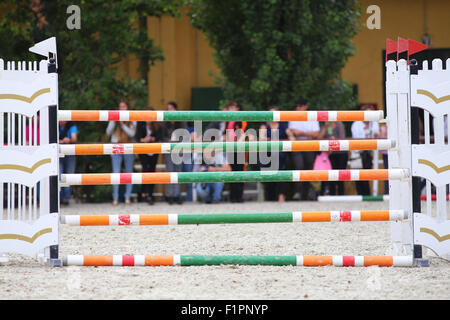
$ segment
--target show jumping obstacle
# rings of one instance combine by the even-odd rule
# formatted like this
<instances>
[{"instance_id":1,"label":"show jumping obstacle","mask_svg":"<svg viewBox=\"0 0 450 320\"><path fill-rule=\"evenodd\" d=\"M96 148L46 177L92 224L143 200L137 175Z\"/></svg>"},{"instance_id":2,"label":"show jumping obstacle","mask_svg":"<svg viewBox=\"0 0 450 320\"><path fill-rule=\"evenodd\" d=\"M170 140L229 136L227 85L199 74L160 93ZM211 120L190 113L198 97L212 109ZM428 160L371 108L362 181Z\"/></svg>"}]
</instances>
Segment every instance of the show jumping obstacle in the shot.
<instances>
[{"instance_id":1,"label":"show jumping obstacle","mask_svg":"<svg viewBox=\"0 0 450 320\"><path fill-rule=\"evenodd\" d=\"M0 253L14 252L40 258L49 265L110 266L214 265L231 264L253 265L340 266L400 266L427 265L422 258L421 245L428 247L441 257L450 259L449 222L446 214L445 189L450 180L448 159L450 152L444 138L444 116L448 117L449 103L447 87L450 79L450 68L443 71L441 61L434 60L432 71L424 61L422 70L401 60L386 62L386 88L388 139L363 141L357 140L254 142L192 142L153 144L105 144L62 146L58 145L57 121L300 121L381 121L384 116L382 111L170 111L92 111L58 110L57 58L55 37L35 45L30 51L48 57L38 64L19 63L18 67L9 61L4 71L4 62L0 58L0 138L4 143L3 130L7 124L6 147L0 147L0 191L3 198L3 184L7 186L7 210L0 215ZM185 255L149 256L139 255L69 255L60 260L58 254L59 223L82 226L107 225L154 225L239 223L347 222L353 221L391 221L391 250L394 256L207 256ZM76 185L215 182L280 181L356 181L360 180L389 180L390 188L389 210L361 211L339 211L258 213L117 215L94 215L60 216L58 187ZM168 173L92 174L63 174L58 182L58 157L67 155L122 154L194 152L200 150L222 150L229 152L287 151L388 150L390 168L378 170L300 170L288 171ZM425 123L425 145L418 145L418 115L416 106L423 107L426 122L433 116L435 137L431 144L429 124ZM423 214L420 207L419 176L427 179L427 211ZM431 211L431 182L436 186L436 214ZM26 136L37 137L36 128L38 115L40 124L40 142L27 143ZM39 211L36 206L36 193L38 181L40 193ZM19 191L15 208L15 190Z\"/></svg>"}]
</instances>

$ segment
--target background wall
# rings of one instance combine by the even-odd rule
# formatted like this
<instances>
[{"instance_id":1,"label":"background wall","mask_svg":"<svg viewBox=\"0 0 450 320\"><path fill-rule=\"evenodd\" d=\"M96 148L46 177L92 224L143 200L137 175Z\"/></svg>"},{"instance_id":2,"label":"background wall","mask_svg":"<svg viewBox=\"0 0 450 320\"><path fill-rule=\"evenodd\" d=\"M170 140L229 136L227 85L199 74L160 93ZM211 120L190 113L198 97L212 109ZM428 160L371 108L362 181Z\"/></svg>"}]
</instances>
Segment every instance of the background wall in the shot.
<instances>
[{"instance_id":1,"label":"background wall","mask_svg":"<svg viewBox=\"0 0 450 320\"><path fill-rule=\"evenodd\" d=\"M342 72L344 78L358 85L358 97L362 103L375 103L383 109L383 70L382 51L385 47L386 37L395 40L399 36L420 41L426 30L430 36L432 41L430 48L450 48L450 37L448 33L450 29L450 20L447 15L450 10L450 1L446 0L360 0L363 11L361 21L364 25L354 40L356 51L355 55L351 57ZM157 109L164 109L167 102L173 100L177 102L181 109L191 109L191 88L196 87L218 87L210 73L221 74L213 60L212 51L202 32L194 29L185 15L188 9L182 9L183 16L180 20L168 17L154 18L148 18L148 34L156 43L162 47L165 60L151 67L148 77L149 87L149 104ZM371 15L366 13L366 8L371 5L378 5L381 10L381 29L368 29L365 25L366 20ZM136 70L138 60L129 59L124 65L124 71L133 76L137 76Z\"/></svg>"},{"instance_id":2,"label":"background wall","mask_svg":"<svg viewBox=\"0 0 450 320\"><path fill-rule=\"evenodd\" d=\"M202 32L198 31L189 23L189 19L186 15L187 9L182 9L183 15L181 19L177 19L165 16L158 18L148 17L148 34L163 51L164 61L158 61L155 65L151 67L148 76L149 100L149 104L156 109L165 109L167 102L174 101L179 105L180 109L191 109L191 89L194 87L220 87L214 83L214 78L210 73L220 74L219 70L213 61L212 49L209 45ZM136 70L139 64L138 60L129 57L124 64L123 71L133 77L138 77Z\"/></svg>"}]
</instances>

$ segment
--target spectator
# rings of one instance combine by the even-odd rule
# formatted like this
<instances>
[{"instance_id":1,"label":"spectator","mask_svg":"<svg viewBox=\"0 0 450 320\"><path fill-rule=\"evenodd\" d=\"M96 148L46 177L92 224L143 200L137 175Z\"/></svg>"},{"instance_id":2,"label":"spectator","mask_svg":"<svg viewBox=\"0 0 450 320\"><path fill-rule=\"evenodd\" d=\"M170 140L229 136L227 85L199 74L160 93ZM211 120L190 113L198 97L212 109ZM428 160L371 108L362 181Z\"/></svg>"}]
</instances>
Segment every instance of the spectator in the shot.
<instances>
[{"instance_id":1,"label":"spectator","mask_svg":"<svg viewBox=\"0 0 450 320\"><path fill-rule=\"evenodd\" d=\"M182 172L192 172L193 168L193 154L191 153L185 153L183 155ZM186 190L186 201L188 202L192 202L193 198L193 184L191 183L186 183L185 185L184 183ZM188 122L187 125L188 125L187 129L190 135L190 141L193 142L195 141L195 136L194 127L192 122Z\"/></svg>"},{"instance_id":2,"label":"spectator","mask_svg":"<svg viewBox=\"0 0 450 320\"><path fill-rule=\"evenodd\" d=\"M187 122L164 122L162 127L163 131L162 138L163 142L175 141L176 138L173 132L178 129L187 129ZM166 197L169 204L171 205L175 202L182 205L181 190L181 184L170 184L166 186L168 191ZM178 163L173 159L172 154L164 154L164 160L167 172L182 172L182 162ZM177 111L179 106L174 102L168 102L167 107L167 111Z\"/></svg>"},{"instance_id":3,"label":"spectator","mask_svg":"<svg viewBox=\"0 0 450 320\"><path fill-rule=\"evenodd\" d=\"M218 152L205 150L203 154L203 162L201 166L196 165L195 171L204 172L231 171L231 166L226 162L226 158L224 152ZM206 203L218 203L221 201L224 184L223 182L217 182L213 183L196 183L196 190L199 197L201 199Z\"/></svg>"},{"instance_id":4,"label":"spectator","mask_svg":"<svg viewBox=\"0 0 450 320\"><path fill-rule=\"evenodd\" d=\"M211 121L206 128L204 133L202 132L193 132L191 135L191 141L209 142L218 141L223 141L225 137L225 133L226 121ZM198 167L197 163L202 163L203 159L203 153L194 152L191 158L194 164L194 171L197 171ZM224 106L220 111L228 111L228 106ZM197 184L196 191L199 187ZM223 184L222 187L223 190Z\"/></svg>"},{"instance_id":5,"label":"spectator","mask_svg":"<svg viewBox=\"0 0 450 320\"><path fill-rule=\"evenodd\" d=\"M136 140L141 143L154 143L162 141L162 128L160 122L150 121L142 121L137 123ZM142 166L142 172L155 172L159 154L139 154L140 161ZM146 201L151 205L155 204L154 203L153 193L154 189L154 184L143 184L142 187L142 198ZM149 106L148 110L153 110L155 109Z\"/></svg>"},{"instance_id":6,"label":"spectator","mask_svg":"<svg viewBox=\"0 0 450 320\"><path fill-rule=\"evenodd\" d=\"M290 140L311 140L318 139L321 133L320 125L318 121L291 121L288 125L288 136ZM312 170L314 165L315 157L316 153L310 151L306 152L292 152L292 158L295 170ZM295 184L295 191L293 196L293 200L309 200L310 182L300 182ZM307 111L308 107L308 102L304 99L299 99L296 103L296 111Z\"/></svg>"},{"instance_id":7,"label":"spectator","mask_svg":"<svg viewBox=\"0 0 450 320\"><path fill-rule=\"evenodd\" d=\"M287 140L288 138L287 134L288 126L287 122L278 122L270 121L270 122L261 123L259 131L259 139L262 141L268 141ZM286 182L264 182L266 196L266 200L273 201L284 202L286 198ZM267 151L267 156L270 160L272 156L278 156L278 168L272 168L272 170L286 170L288 159L287 152L278 152L275 154ZM263 164L260 160L258 164L261 169L272 167L272 163ZM279 111L279 107L270 107L268 111Z\"/></svg>"},{"instance_id":8,"label":"spectator","mask_svg":"<svg viewBox=\"0 0 450 320\"><path fill-rule=\"evenodd\" d=\"M226 141L235 142L240 142L245 141L245 131L247 126L247 122L243 121L228 121L225 126L226 132ZM231 166L231 171L244 171L245 165L245 152L237 152L233 153L227 153L227 161ZM241 203L244 201L243 197L244 183L233 183L230 189L230 201L233 203ZM237 101L232 101L227 104L227 111L242 111L242 107Z\"/></svg>"},{"instance_id":9,"label":"spectator","mask_svg":"<svg viewBox=\"0 0 450 320\"><path fill-rule=\"evenodd\" d=\"M209 123L206 129L206 131L210 129L214 129L217 130L222 134L222 138L219 140L223 140L223 136L225 133L226 125L227 123L223 121L213 121ZM229 110L228 105L227 105L222 108L222 111L227 111Z\"/></svg>"},{"instance_id":10,"label":"spectator","mask_svg":"<svg viewBox=\"0 0 450 320\"><path fill-rule=\"evenodd\" d=\"M345 139L346 135L345 132L345 128L342 122L325 122L324 124L325 130L326 128L324 138L333 140L336 139L340 140ZM328 156L333 170L341 170L347 168L348 155L348 151L331 151ZM330 195L336 195L336 190L338 195L344 195L344 181L323 181L321 188L321 194L325 194L327 189Z\"/></svg>"},{"instance_id":11,"label":"spectator","mask_svg":"<svg viewBox=\"0 0 450 320\"><path fill-rule=\"evenodd\" d=\"M73 122L69 121L59 121L59 144L73 144L77 142L77 136L78 132L77 127ZM72 174L75 172L76 164L76 155L67 155L59 159L60 174ZM62 187L60 193L60 200L62 205L68 205L71 194L71 186L67 187Z\"/></svg>"},{"instance_id":12,"label":"spectator","mask_svg":"<svg viewBox=\"0 0 450 320\"><path fill-rule=\"evenodd\" d=\"M132 142L136 132L136 121L109 121L106 131L107 135L111 137L111 143L128 143ZM134 154L111 154L113 173L120 173L121 171L122 162L124 162L125 172L129 173L133 172ZM130 200L132 188L132 184L127 184L124 197L125 197L125 204L129 205L131 202ZM113 185L113 205L118 205L119 195L119 185ZM119 110L129 110L129 103L123 99L118 106Z\"/></svg>"},{"instance_id":13,"label":"spectator","mask_svg":"<svg viewBox=\"0 0 450 320\"><path fill-rule=\"evenodd\" d=\"M378 138L379 134L379 126L377 122L361 121L354 121L351 127L352 135L352 139L369 139ZM362 164L362 169L371 169L373 156L372 155L372 151L368 150L364 151L359 152L361 158ZM368 181L355 181L355 184L358 195L370 195L370 186ZM369 105L362 106L362 110L366 110L368 111L373 110L373 106Z\"/></svg>"}]
</instances>

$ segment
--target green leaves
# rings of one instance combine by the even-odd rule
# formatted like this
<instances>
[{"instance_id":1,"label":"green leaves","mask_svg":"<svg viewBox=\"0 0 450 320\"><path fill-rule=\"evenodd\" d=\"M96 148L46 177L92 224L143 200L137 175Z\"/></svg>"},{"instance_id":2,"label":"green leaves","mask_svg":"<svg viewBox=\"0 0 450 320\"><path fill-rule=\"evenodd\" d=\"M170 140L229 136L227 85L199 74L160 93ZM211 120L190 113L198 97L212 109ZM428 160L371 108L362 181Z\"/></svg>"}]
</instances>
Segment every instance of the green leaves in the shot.
<instances>
[{"instance_id":1,"label":"green leaves","mask_svg":"<svg viewBox=\"0 0 450 320\"><path fill-rule=\"evenodd\" d=\"M251 108L261 109L267 105L277 105L291 109L299 96L309 99L312 108L352 109L355 103L350 84L340 79L340 72L354 50L351 40L358 30L357 22L361 11L356 0L331 1L327 0L297 0L293 1L281 0L235 0L225 1L203 0L192 0L190 3L192 24L203 31L214 49L216 62L221 70L224 78L224 92L226 99L237 100Z\"/></svg>"},{"instance_id":2,"label":"green leaves","mask_svg":"<svg viewBox=\"0 0 450 320\"><path fill-rule=\"evenodd\" d=\"M131 100L133 109L141 109L146 107L148 102L148 87L146 83L148 69L155 61L163 59L162 50L147 36L146 16L160 16L164 14L179 15L178 8L182 0L120 0L115 1L93 0L86 1L74 0L34 0L33 2L39 10L31 8L32 0L1 0L0 5L0 57L6 60L36 60L41 59L28 51L35 43L54 36L57 40L59 72L59 96L60 109L116 109L120 99ZM79 131L79 142L107 142L105 135L106 122L84 122L77 124ZM110 172L110 157L78 157L77 162L77 172ZM81 29L68 30L66 23L70 15L65 12L70 5L80 6L81 16ZM84 189L87 187L76 187L73 191L98 196L97 200L104 200L105 189ZM136 80L124 74L128 64L137 63L142 77ZM48 24L40 26L39 23L44 17Z\"/></svg>"},{"instance_id":3,"label":"green leaves","mask_svg":"<svg viewBox=\"0 0 450 320\"><path fill-rule=\"evenodd\" d=\"M147 89L144 90L142 81L134 81L120 73L128 63L134 63L138 60L139 71L145 83L149 66L163 59L162 50L154 44L147 34L146 16L174 15L178 13L178 6L183 2L179 0L155 0L151 1L137 0L105 1L101 0L79 1L68 0L54 1L47 0L33 1L40 11L32 10L30 0L5 0L0 5L1 18L0 23L0 57L13 60L36 59L34 55L28 53L28 48L37 42L54 35L57 39L60 74L60 109L95 109L114 108L120 99L124 98L136 102L136 106L141 108L147 105ZM69 30L65 24L70 15L65 12L70 5L79 5L81 13L81 29ZM49 23L40 27L37 22L38 13Z\"/></svg>"}]
</instances>

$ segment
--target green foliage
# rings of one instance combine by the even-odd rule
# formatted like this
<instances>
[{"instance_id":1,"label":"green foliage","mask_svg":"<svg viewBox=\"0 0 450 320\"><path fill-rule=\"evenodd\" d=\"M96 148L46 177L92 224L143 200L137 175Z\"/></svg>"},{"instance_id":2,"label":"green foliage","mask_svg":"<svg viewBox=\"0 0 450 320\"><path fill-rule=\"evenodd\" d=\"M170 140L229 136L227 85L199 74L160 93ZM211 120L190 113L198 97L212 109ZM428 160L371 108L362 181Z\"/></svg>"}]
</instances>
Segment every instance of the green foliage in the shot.
<instances>
[{"instance_id":1,"label":"green foliage","mask_svg":"<svg viewBox=\"0 0 450 320\"><path fill-rule=\"evenodd\" d=\"M361 11L356 0L292 0L231 0L225 1L203 0L191 0L190 5L190 14L193 25L203 31L214 49L215 61L220 68L224 78L224 95L227 100L238 100L252 108L260 109L267 105L277 105L291 108L299 97L307 98L312 106L318 108L348 109L354 107L356 102L349 84L340 78L340 73L348 58L355 52L351 40L358 31L358 21Z\"/></svg>"},{"instance_id":2,"label":"green foliage","mask_svg":"<svg viewBox=\"0 0 450 320\"><path fill-rule=\"evenodd\" d=\"M138 0L105 1L101 0L3 0L0 4L0 56L5 60L41 60L27 49L38 42L54 36L57 42L59 72L59 97L60 109L116 109L119 101L123 99L130 101L132 109L141 109L147 106L148 97L147 74L150 66L163 58L162 50L147 35L146 17L166 15L179 16L178 6L182 4L180 0L154 0L150 1ZM106 142L105 131L107 123L103 122L77 122L79 142ZM110 156L96 157L87 156L77 158L77 172L111 172ZM120 67L132 59L139 59L141 79L133 79L119 73ZM67 8L71 5L78 5L81 10L81 29L69 30L66 23L72 12L67 13ZM92 195L92 187L83 191L83 187L75 187L74 192ZM95 193L101 196L106 192L96 189ZM94 161L97 167L93 169Z\"/></svg>"},{"instance_id":3,"label":"green foliage","mask_svg":"<svg viewBox=\"0 0 450 320\"><path fill-rule=\"evenodd\" d=\"M134 55L135 59L146 58L146 63L141 64L141 70L148 70L148 65L153 65L155 61L163 59L162 50L153 44L153 40L148 38L146 26L139 27L139 19L149 16L159 16L165 13L176 14L178 1L151 1L133 0L111 1L94 0L86 1L61 0L57 1L43 0L38 1L22 0L8 0L0 5L4 16L0 21L0 57L12 59L36 59L34 55L28 52L28 47L49 37L55 36L57 40L60 77L60 109L106 109L115 107L120 99L126 98L136 104L132 107L141 108L147 104L146 80L134 80L118 74L119 67L131 60L130 55ZM65 12L70 5L78 5L81 10L81 30L69 30L65 24L70 15ZM32 2L40 2L40 8L32 10ZM146 72L141 77L146 79Z\"/></svg>"}]
</instances>

